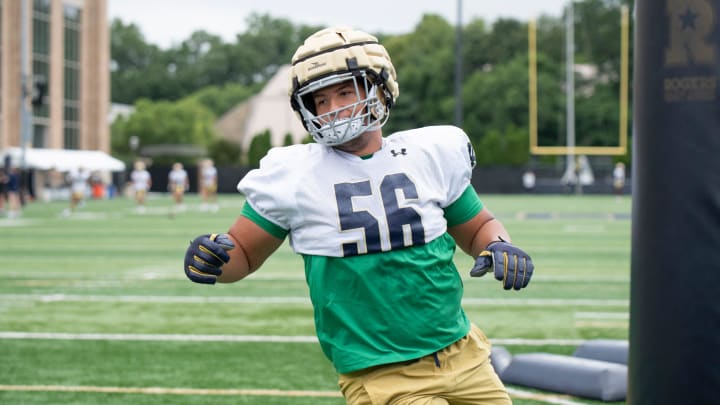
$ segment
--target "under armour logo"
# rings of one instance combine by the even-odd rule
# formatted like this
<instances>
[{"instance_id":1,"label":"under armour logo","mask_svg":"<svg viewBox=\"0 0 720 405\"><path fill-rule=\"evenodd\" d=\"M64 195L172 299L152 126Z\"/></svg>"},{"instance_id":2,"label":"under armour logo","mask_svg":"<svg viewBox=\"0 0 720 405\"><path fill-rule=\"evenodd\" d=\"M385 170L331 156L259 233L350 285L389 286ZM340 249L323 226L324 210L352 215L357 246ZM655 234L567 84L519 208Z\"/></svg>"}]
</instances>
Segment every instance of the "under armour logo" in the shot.
<instances>
[{"instance_id":1,"label":"under armour logo","mask_svg":"<svg viewBox=\"0 0 720 405\"><path fill-rule=\"evenodd\" d=\"M393 157L396 157L400 155L407 155L407 151L406 148L401 148L400 152L397 152L393 149L390 150L391 153Z\"/></svg>"}]
</instances>

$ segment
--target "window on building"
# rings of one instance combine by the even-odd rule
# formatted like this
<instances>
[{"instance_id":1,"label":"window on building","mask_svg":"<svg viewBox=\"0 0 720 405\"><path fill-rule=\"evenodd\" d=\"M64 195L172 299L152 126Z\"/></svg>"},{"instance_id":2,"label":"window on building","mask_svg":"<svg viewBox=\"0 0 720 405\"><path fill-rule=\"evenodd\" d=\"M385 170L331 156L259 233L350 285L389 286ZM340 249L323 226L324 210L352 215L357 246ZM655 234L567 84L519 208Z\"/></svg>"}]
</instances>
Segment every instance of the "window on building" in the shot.
<instances>
[{"instance_id":1,"label":"window on building","mask_svg":"<svg viewBox=\"0 0 720 405\"><path fill-rule=\"evenodd\" d=\"M50 99L47 95L48 88L49 68L49 61L36 59L33 62L33 83L38 83L43 82L45 87L44 91L45 93L42 99L42 104L37 105L33 102L33 118L49 118L49 107ZM35 91L38 90L34 87L32 96L36 97Z\"/></svg>"},{"instance_id":2,"label":"window on building","mask_svg":"<svg viewBox=\"0 0 720 405\"><path fill-rule=\"evenodd\" d=\"M50 0L33 0L32 21L32 81L27 86L32 86L34 82L43 81L47 87L49 76L50 52ZM32 146L39 147L44 147L46 144L46 134L49 121L49 107L50 99L46 94L41 105L32 104ZM34 88L31 88L32 96L36 96Z\"/></svg>"},{"instance_id":3,"label":"window on building","mask_svg":"<svg viewBox=\"0 0 720 405\"><path fill-rule=\"evenodd\" d=\"M64 112L63 116L64 132L64 148L69 149L78 149L80 146L80 124L79 120L80 114L80 54L81 42L80 38L81 26L81 9L70 5L64 5Z\"/></svg>"},{"instance_id":4,"label":"window on building","mask_svg":"<svg viewBox=\"0 0 720 405\"><path fill-rule=\"evenodd\" d=\"M64 149L79 149L79 131L77 127L67 127L67 125L64 129Z\"/></svg>"},{"instance_id":5,"label":"window on building","mask_svg":"<svg viewBox=\"0 0 720 405\"><path fill-rule=\"evenodd\" d=\"M36 7L33 8L32 29L32 36L33 46L32 48L33 56L38 55L43 55L48 56L50 47L50 20L49 7L37 7L37 3L43 3L43 1L37 0L35 1Z\"/></svg>"},{"instance_id":6,"label":"window on building","mask_svg":"<svg viewBox=\"0 0 720 405\"><path fill-rule=\"evenodd\" d=\"M50 6L51 0L33 0L33 10L35 11L39 11L49 15L50 11Z\"/></svg>"},{"instance_id":7,"label":"window on building","mask_svg":"<svg viewBox=\"0 0 720 405\"><path fill-rule=\"evenodd\" d=\"M33 133L32 146L39 148L43 148L47 146L47 125L43 124L37 124L37 123L33 125Z\"/></svg>"}]
</instances>

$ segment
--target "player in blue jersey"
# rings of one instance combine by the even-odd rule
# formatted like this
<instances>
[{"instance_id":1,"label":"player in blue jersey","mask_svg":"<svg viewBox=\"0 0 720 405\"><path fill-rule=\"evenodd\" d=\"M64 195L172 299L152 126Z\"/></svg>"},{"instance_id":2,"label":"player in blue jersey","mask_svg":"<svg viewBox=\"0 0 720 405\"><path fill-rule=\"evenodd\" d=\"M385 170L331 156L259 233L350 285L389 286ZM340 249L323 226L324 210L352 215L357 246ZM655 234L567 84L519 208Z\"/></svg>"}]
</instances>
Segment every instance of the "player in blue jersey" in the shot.
<instances>
[{"instance_id":1,"label":"player in blue jersey","mask_svg":"<svg viewBox=\"0 0 720 405\"><path fill-rule=\"evenodd\" d=\"M291 248L302 256L314 311L316 330L321 347L339 374L339 386L348 404L509 404L511 400L489 361L490 343L478 327L471 323L462 308L463 282L452 260L457 246L477 260L470 274L477 277L491 271L507 290L526 287L534 271L530 256L510 243L508 232L483 204L470 184L475 155L466 133L454 126L431 126L383 136L381 130L399 93L396 73L386 49L367 33L344 27L332 27L309 36L293 56L289 90L291 105L316 143L274 148L240 182L237 189L248 198L239 217L227 233L197 236L187 250L184 265L186 276L197 283L234 282L252 273L289 237Z\"/></svg>"}]
</instances>

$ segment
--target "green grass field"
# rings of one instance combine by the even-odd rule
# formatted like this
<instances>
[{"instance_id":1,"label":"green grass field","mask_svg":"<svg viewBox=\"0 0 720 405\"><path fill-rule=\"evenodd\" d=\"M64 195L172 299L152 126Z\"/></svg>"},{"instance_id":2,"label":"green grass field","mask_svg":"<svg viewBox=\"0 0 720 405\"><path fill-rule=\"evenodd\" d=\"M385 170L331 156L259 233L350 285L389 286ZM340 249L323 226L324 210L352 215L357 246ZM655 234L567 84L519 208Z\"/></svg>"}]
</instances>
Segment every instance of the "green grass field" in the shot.
<instances>
[{"instance_id":1,"label":"green grass field","mask_svg":"<svg viewBox=\"0 0 720 405\"><path fill-rule=\"evenodd\" d=\"M190 239L201 233L226 231L240 210L242 197L221 195L219 213L200 213L198 196L188 196L186 212L170 218L170 196L153 195L143 216L135 213L132 200L122 198L89 202L69 219L60 215L68 202L29 203L20 219L0 219L0 394L1 404L344 404L338 392L335 373L316 341L301 259L285 245L256 274L236 284L207 286L190 283L182 271L183 254ZM456 260L465 282L465 308L470 318L483 329L496 346L504 346L514 354L532 352L572 354L578 343L586 339L627 339L630 262L630 197L618 202L614 196L511 196L489 195L480 198L505 223L515 242L533 256L537 271L528 288L520 292L502 290L500 283L489 277L473 280L467 275L473 260L459 253ZM601 402L509 385L515 404L597 404Z\"/></svg>"}]
</instances>

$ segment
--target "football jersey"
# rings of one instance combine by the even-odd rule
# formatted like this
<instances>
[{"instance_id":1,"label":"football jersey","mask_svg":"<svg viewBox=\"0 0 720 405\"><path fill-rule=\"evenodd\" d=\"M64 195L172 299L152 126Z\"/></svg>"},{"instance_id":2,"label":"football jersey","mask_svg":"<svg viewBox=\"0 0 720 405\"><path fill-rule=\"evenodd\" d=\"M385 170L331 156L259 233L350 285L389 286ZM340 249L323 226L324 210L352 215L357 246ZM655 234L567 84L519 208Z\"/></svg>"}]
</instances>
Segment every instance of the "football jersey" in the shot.
<instances>
[{"instance_id":1,"label":"football jersey","mask_svg":"<svg viewBox=\"0 0 720 405\"><path fill-rule=\"evenodd\" d=\"M262 216L290 233L290 242L296 253L340 257L379 252L426 243L442 235L447 229L442 209L456 200L470 183L471 173L474 162L468 138L461 129L450 126L435 126L396 133L383 139L382 149L366 159L315 143L274 148L262 159L260 168L249 172L238 185L238 190L246 195L248 203Z\"/></svg>"},{"instance_id":2,"label":"football jersey","mask_svg":"<svg viewBox=\"0 0 720 405\"><path fill-rule=\"evenodd\" d=\"M482 205L470 185L474 154L466 135L460 128L449 126L434 126L396 133L383 139L382 148L370 156L361 157L315 143L274 148L261 161L259 169L251 170L240 182L237 189L247 197L243 214L267 230L266 221L282 235L287 234L294 251L302 255L314 313L316 330L322 349L340 374L378 365L418 358L439 350L463 337L468 332L470 324L461 307L462 282L453 262L455 242L447 233L446 209L464 196L475 204L467 204L463 218L469 219L480 211Z\"/></svg>"},{"instance_id":3,"label":"football jersey","mask_svg":"<svg viewBox=\"0 0 720 405\"><path fill-rule=\"evenodd\" d=\"M169 182L172 187L177 187L184 188L186 184L188 176L186 171L183 169L172 169L169 174Z\"/></svg>"},{"instance_id":4,"label":"football jersey","mask_svg":"<svg viewBox=\"0 0 720 405\"><path fill-rule=\"evenodd\" d=\"M84 170L77 169L70 172L68 176L71 184L71 191L74 193L84 193L87 189L88 185L87 183L90 176L90 173Z\"/></svg>"},{"instance_id":5,"label":"football jersey","mask_svg":"<svg viewBox=\"0 0 720 405\"><path fill-rule=\"evenodd\" d=\"M205 187L212 186L216 184L217 173L217 169L212 166L208 166L201 169L201 184Z\"/></svg>"},{"instance_id":6,"label":"football jersey","mask_svg":"<svg viewBox=\"0 0 720 405\"><path fill-rule=\"evenodd\" d=\"M149 189L150 173L146 170L133 170L131 173L131 179L133 187L136 191L146 191Z\"/></svg>"}]
</instances>

